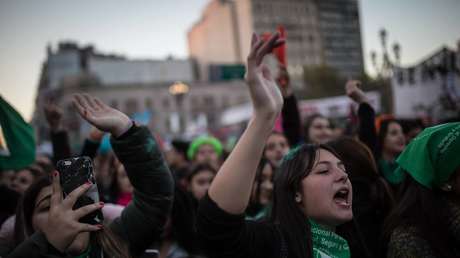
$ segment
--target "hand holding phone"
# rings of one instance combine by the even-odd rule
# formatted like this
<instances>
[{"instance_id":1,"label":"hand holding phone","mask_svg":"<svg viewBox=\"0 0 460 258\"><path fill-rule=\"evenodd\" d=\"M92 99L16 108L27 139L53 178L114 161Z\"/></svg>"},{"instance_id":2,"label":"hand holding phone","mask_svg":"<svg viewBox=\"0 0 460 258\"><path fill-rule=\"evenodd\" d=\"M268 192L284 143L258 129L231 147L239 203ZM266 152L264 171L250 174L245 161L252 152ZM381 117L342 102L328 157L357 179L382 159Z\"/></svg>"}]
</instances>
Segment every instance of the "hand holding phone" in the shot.
<instances>
[{"instance_id":1,"label":"hand holding phone","mask_svg":"<svg viewBox=\"0 0 460 258\"><path fill-rule=\"evenodd\" d=\"M77 188L85 184L90 183L90 187L85 193L77 199L73 208L74 210L87 205L95 203L99 203L100 198L99 197L98 190L93 171L93 166L90 158L85 156L81 157L76 157L58 161L57 168L60 174L60 183L64 198ZM79 222L90 224L101 224L103 220L103 216L101 210L97 210L81 218Z\"/></svg>"},{"instance_id":2,"label":"hand holding phone","mask_svg":"<svg viewBox=\"0 0 460 258\"><path fill-rule=\"evenodd\" d=\"M91 188L91 183L86 183L77 187L71 192L66 195L66 198L63 198L63 193L61 189L60 178L60 173L55 172L53 176L52 188L52 192L50 200L50 207L47 220L47 225L40 229L44 234L49 243L61 252L65 252L65 251L79 233L97 231L102 229L102 224L93 225L80 222L80 220L87 215L99 210L103 207L103 204L98 202L79 208L75 208L77 200Z\"/></svg>"}]
</instances>

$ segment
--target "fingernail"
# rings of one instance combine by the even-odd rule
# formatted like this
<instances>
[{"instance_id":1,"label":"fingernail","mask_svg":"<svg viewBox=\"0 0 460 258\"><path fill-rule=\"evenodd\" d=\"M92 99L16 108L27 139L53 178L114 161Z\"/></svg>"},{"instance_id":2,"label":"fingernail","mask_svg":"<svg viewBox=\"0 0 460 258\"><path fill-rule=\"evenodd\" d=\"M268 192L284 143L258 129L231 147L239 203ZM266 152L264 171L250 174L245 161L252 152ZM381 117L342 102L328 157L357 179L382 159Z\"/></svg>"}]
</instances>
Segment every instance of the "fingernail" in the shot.
<instances>
[{"instance_id":1,"label":"fingernail","mask_svg":"<svg viewBox=\"0 0 460 258\"><path fill-rule=\"evenodd\" d=\"M58 173L56 170L53 174L54 178L55 177L59 174Z\"/></svg>"},{"instance_id":2,"label":"fingernail","mask_svg":"<svg viewBox=\"0 0 460 258\"><path fill-rule=\"evenodd\" d=\"M92 184L90 181L87 181L85 184L88 186Z\"/></svg>"},{"instance_id":3,"label":"fingernail","mask_svg":"<svg viewBox=\"0 0 460 258\"><path fill-rule=\"evenodd\" d=\"M104 207L104 202L99 202L99 205L102 207Z\"/></svg>"},{"instance_id":4,"label":"fingernail","mask_svg":"<svg viewBox=\"0 0 460 258\"><path fill-rule=\"evenodd\" d=\"M100 229L103 229L103 225L101 224L97 224L99 225L95 225Z\"/></svg>"}]
</instances>

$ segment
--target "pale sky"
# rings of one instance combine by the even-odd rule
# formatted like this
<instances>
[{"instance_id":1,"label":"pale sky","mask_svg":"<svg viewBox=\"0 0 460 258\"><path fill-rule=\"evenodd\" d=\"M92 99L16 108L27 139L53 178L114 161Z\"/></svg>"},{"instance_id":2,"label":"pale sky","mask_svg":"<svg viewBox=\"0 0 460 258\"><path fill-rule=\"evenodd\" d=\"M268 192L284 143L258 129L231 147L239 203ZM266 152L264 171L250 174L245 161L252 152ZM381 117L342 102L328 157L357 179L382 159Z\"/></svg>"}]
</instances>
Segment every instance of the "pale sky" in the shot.
<instances>
[{"instance_id":1,"label":"pale sky","mask_svg":"<svg viewBox=\"0 0 460 258\"><path fill-rule=\"evenodd\" d=\"M209 0L132 0L128 1L88 0L71 1L53 0L0 0L0 94L23 114L26 119L30 119L34 106L34 102L41 66L46 56L46 46L49 42L55 47L60 40L75 40L81 44L94 44L99 51L106 53L112 52L125 55L130 58L164 58L169 55L185 58L188 54L186 32L200 16L203 9ZM369 53L371 49L380 49L378 30L383 27L388 29L390 46L394 41L400 42L402 49L402 64L412 64L429 55L444 45L454 48L460 37L460 0L360 0L362 36L366 67L369 72Z\"/></svg>"}]
</instances>

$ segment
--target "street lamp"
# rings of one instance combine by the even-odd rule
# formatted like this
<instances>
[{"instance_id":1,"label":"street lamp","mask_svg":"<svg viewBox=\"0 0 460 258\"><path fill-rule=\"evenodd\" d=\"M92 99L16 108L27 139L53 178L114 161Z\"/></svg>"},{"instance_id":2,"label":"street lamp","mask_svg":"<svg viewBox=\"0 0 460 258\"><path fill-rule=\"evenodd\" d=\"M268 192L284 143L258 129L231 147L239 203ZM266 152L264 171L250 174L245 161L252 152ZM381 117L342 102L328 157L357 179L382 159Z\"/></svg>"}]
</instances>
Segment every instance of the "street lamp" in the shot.
<instances>
[{"instance_id":1,"label":"street lamp","mask_svg":"<svg viewBox=\"0 0 460 258\"><path fill-rule=\"evenodd\" d=\"M189 91L189 86L181 82L176 82L170 86L169 89L169 93L174 96L176 103L179 115L179 123L180 133L184 133L185 129L185 120L183 106L183 101L184 97Z\"/></svg>"}]
</instances>

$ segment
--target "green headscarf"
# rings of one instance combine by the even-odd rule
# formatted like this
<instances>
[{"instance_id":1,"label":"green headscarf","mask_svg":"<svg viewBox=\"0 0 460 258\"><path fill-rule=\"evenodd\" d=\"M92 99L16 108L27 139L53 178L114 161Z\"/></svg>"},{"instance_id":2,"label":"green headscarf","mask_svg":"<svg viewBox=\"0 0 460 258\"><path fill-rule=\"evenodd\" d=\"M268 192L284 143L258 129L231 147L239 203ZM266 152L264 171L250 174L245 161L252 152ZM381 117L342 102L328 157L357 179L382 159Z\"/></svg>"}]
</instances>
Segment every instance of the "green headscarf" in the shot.
<instances>
[{"instance_id":1,"label":"green headscarf","mask_svg":"<svg viewBox=\"0 0 460 258\"><path fill-rule=\"evenodd\" d=\"M206 136L202 136L193 140L189 147L187 151L187 157L191 160L193 160L200 146L204 145L205 144L211 145L214 149L219 157L221 156L223 151L223 147L220 141L217 139L213 137Z\"/></svg>"},{"instance_id":2,"label":"green headscarf","mask_svg":"<svg viewBox=\"0 0 460 258\"><path fill-rule=\"evenodd\" d=\"M399 166L395 172L403 172L407 173L411 176L419 183L429 188L438 187L445 183L460 165L460 121L453 123L449 123L427 128L423 131L414 139L410 143L396 161Z\"/></svg>"}]
</instances>

